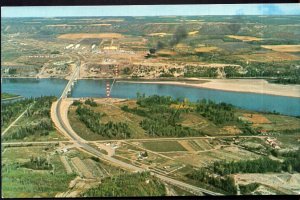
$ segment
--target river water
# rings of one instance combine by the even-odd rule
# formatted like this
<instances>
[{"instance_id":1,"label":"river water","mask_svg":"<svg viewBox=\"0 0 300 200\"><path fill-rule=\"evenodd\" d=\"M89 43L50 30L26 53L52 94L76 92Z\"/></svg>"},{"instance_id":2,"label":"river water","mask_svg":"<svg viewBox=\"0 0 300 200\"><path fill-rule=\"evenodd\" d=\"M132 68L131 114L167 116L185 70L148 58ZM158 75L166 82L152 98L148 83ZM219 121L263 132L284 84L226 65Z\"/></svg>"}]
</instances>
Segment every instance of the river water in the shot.
<instances>
[{"instance_id":1,"label":"river water","mask_svg":"<svg viewBox=\"0 0 300 200\"><path fill-rule=\"evenodd\" d=\"M111 97L120 98L136 98L137 92L144 93L147 95L154 95L152 94L171 96L175 98L187 98L193 102L203 98L210 99L216 102L223 102L230 103L240 108L258 111L275 111L287 115L296 116L300 116L300 98L299 98L249 93L233 92L200 88L196 88L181 86L154 84L146 84L122 82L115 82L111 93ZM21 95L25 97L38 97L42 95L54 95L59 97L68 81L61 79L25 79L17 78L15 79L4 79L1 85L2 89L2 92L6 92ZM79 80L76 84L72 92L72 97L105 97L105 80Z\"/></svg>"}]
</instances>

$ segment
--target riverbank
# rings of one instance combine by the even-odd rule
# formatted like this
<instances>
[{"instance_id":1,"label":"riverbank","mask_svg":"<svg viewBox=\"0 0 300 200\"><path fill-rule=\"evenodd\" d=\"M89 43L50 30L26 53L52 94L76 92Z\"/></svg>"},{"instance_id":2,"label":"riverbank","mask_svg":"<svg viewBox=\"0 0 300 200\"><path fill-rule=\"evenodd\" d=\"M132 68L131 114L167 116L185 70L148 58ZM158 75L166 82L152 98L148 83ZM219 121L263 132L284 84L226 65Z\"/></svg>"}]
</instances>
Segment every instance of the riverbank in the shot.
<instances>
[{"instance_id":1,"label":"riverbank","mask_svg":"<svg viewBox=\"0 0 300 200\"><path fill-rule=\"evenodd\" d=\"M160 84L173 85L189 87L201 88L205 88L209 89L226 91L237 92L249 93L266 94L279 96L283 96L300 98L300 85L290 85L274 84L270 83L265 80L261 79L192 79L197 81L205 81L201 83L189 83L186 81L140 81L122 80L118 80L118 82L125 82L129 83L131 82L135 83L148 84Z\"/></svg>"},{"instance_id":2,"label":"riverbank","mask_svg":"<svg viewBox=\"0 0 300 200\"><path fill-rule=\"evenodd\" d=\"M17 97L13 97L2 99L1 97L1 102L6 102L15 100L25 98L21 96L15 96Z\"/></svg>"},{"instance_id":3,"label":"riverbank","mask_svg":"<svg viewBox=\"0 0 300 200\"><path fill-rule=\"evenodd\" d=\"M168 78L152 79L140 79L135 80L128 78L116 78L117 82L131 83L152 84L161 84L183 86L188 87L203 88L226 91L247 93L266 94L271 95L293 97L300 98L300 85L286 85L282 84L270 83L264 79L216 79L194 78L184 78L172 79ZM111 79L113 78L80 78L77 80L100 80ZM35 78L33 77L16 77L19 78ZM4 77L8 79L11 78L17 78L15 77ZM40 79L48 79L45 77L40 77ZM67 78L57 78L62 79L68 80ZM55 79L54 77L51 78Z\"/></svg>"}]
</instances>

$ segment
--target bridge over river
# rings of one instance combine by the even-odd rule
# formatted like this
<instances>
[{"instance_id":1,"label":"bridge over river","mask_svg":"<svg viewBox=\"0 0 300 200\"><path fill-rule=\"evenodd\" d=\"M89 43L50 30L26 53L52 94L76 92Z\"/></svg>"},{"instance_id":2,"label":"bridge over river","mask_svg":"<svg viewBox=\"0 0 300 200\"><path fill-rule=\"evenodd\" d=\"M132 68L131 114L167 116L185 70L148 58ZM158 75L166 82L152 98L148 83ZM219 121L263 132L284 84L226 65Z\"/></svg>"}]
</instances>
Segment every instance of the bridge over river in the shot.
<instances>
[{"instance_id":1,"label":"bridge over river","mask_svg":"<svg viewBox=\"0 0 300 200\"><path fill-rule=\"evenodd\" d=\"M122 168L135 172L149 171L158 178L163 181L181 188L190 192L196 195L224 195L219 193L218 193L188 184L171 178L160 174L150 169L146 169L123 162L112 157L106 155L102 153L90 145L89 146L89 141L84 140L84 139L77 135L77 133L73 130L66 117L67 113L61 113L62 107L62 103L68 96L71 92L74 85L79 76L80 69L81 65L81 61L76 63L76 68L57 102L53 104L51 112L54 114L51 114L53 122L59 131L70 138L74 144L75 142L79 149L83 150L88 153L101 159L102 159Z\"/></svg>"}]
</instances>

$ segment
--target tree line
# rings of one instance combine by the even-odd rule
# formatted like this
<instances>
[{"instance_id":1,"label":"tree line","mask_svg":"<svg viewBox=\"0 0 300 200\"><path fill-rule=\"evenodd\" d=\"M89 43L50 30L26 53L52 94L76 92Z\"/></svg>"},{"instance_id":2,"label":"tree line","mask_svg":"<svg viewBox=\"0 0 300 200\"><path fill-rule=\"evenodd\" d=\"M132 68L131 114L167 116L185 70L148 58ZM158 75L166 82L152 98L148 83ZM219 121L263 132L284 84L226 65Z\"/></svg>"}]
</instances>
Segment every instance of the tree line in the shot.
<instances>
[{"instance_id":1,"label":"tree line","mask_svg":"<svg viewBox=\"0 0 300 200\"><path fill-rule=\"evenodd\" d=\"M123 174L111 177L107 177L107 178L101 181L101 184L93 188L89 189L85 192L81 194L81 197L118 197L131 196L129 197L136 196L166 196L166 190L164 184L157 179L157 178L152 176L149 172L141 172L143 173Z\"/></svg>"},{"instance_id":2,"label":"tree line","mask_svg":"<svg viewBox=\"0 0 300 200\"><path fill-rule=\"evenodd\" d=\"M148 135L153 136L178 137L192 136L196 136L203 135L203 132L188 127L184 127L178 123L181 118L180 116L182 112L188 112L188 109L177 109L169 107L173 103L178 104L180 102L169 97L155 95L147 97L138 93L137 96L137 103L142 108L130 108L127 106L120 107L123 111L132 113L146 118L140 122L140 126L145 130Z\"/></svg>"},{"instance_id":3,"label":"tree line","mask_svg":"<svg viewBox=\"0 0 300 200\"><path fill-rule=\"evenodd\" d=\"M12 114L10 113L18 112L14 110L21 107L26 103L25 105L28 105L28 103L34 103L31 107L29 107L25 113L25 117L27 117L31 123L27 124L22 124L17 128L13 129L13 131L8 134L4 136L4 140L15 139L22 139L29 136L33 135L40 136L44 136L49 135L49 132L54 130L53 122L52 121L50 117L50 108L52 104L57 98L53 96L41 96L43 97L33 98L23 100L21 100L25 102L16 102L9 106L9 109L7 109L8 113Z\"/></svg>"},{"instance_id":4,"label":"tree line","mask_svg":"<svg viewBox=\"0 0 300 200\"><path fill-rule=\"evenodd\" d=\"M234 178L230 176L223 177L219 176L215 176L215 175L210 173L206 170L202 168L198 170L193 170L191 173L187 174L187 177L192 179L206 184L211 185L217 188L219 188L229 193L230 194L236 194L237 190L237 187L236 189Z\"/></svg>"},{"instance_id":5,"label":"tree line","mask_svg":"<svg viewBox=\"0 0 300 200\"><path fill-rule=\"evenodd\" d=\"M28 107L34 100L33 98L28 98L30 99L24 99L9 103L5 103L1 105L1 128L7 125L12 121Z\"/></svg>"},{"instance_id":6,"label":"tree line","mask_svg":"<svg viewBox=\"0 0 300 200\"><path fill-rule=\"evenodd\" d=\"M102 113L97 113L90 109L82 106L78 106L76 110L76 112L78 116L80 121L84 123L86 126L88 128L93 132L98 134L104 137L113 138L130 138L132 134L132 132L129 127L127 123L125 123L119 122L115 123L111 121L105 124L100 123L101 118L105 115Z\"/></svg>"},{"instance_id":7,"label":"tree line","mask_svg":"<svg viewBox=\"0 0 300 200\"><path fill-rule=\"evenodd\" d=\"M267 157L263 157L255 160L233 161L229 162L225 161L219 161L214 163L212 167L214 172L221 175L225 175L237 173L255 173L278 172L284 171L292 173L293 171L300 172L300 150L297 150L297 151L285 153L281 155L284 159L284 162L280 162L275 160L273 160Z\"/></svg>"},{"instance_id":8,"label":"tree line","mask_svg":"<svg viewBox=\"0 0 300 200\"><path fill-rule=\"evenodd\" d=\"M234 107L230 104L223 103L223 102L218 104L210 100L202 99L196 103L196 112L197 112L202 116L210 120L216 124L222 124L227 122L238 121L238 120L234 115Z\"/></svg>"}]
</instances>

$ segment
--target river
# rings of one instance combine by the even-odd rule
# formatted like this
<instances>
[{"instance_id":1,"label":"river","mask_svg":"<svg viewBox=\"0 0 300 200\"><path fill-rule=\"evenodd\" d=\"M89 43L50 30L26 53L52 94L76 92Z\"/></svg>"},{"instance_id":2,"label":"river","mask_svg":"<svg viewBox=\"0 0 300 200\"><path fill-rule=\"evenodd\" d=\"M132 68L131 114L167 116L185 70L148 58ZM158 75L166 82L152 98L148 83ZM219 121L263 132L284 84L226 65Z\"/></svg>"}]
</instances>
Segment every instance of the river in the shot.
<instances>
[{"instance_id":1,"label":"river","mask_svg":"<svg viewBox=\"0 0 300 200\"><path fill-rule=\"evenodd\" d=\"M289 97L250 93L232 92L217 90L170 85L154 84L146 84L122 82L116 82L113 87L111 94L111 97L120 98L136 98L137 92L144 93L147 95L152 95L154 94L171 96L175 98L187 98L193 102L203 98L210 99L216 102L223 102L230 103L240 108L258 111L268 111L270 112L275 111L285 115L300 116L300 98ZM68 81L61 79L23 79L19 78L11 79L7 79L3 78L2 87L2 92L6 92L21 95L25 97L37 97L43 95L53 95L59 97ZM105 80L79 80L76 84L71 96L74 97L105 97Z\"/></svg>"}]
</instances>

